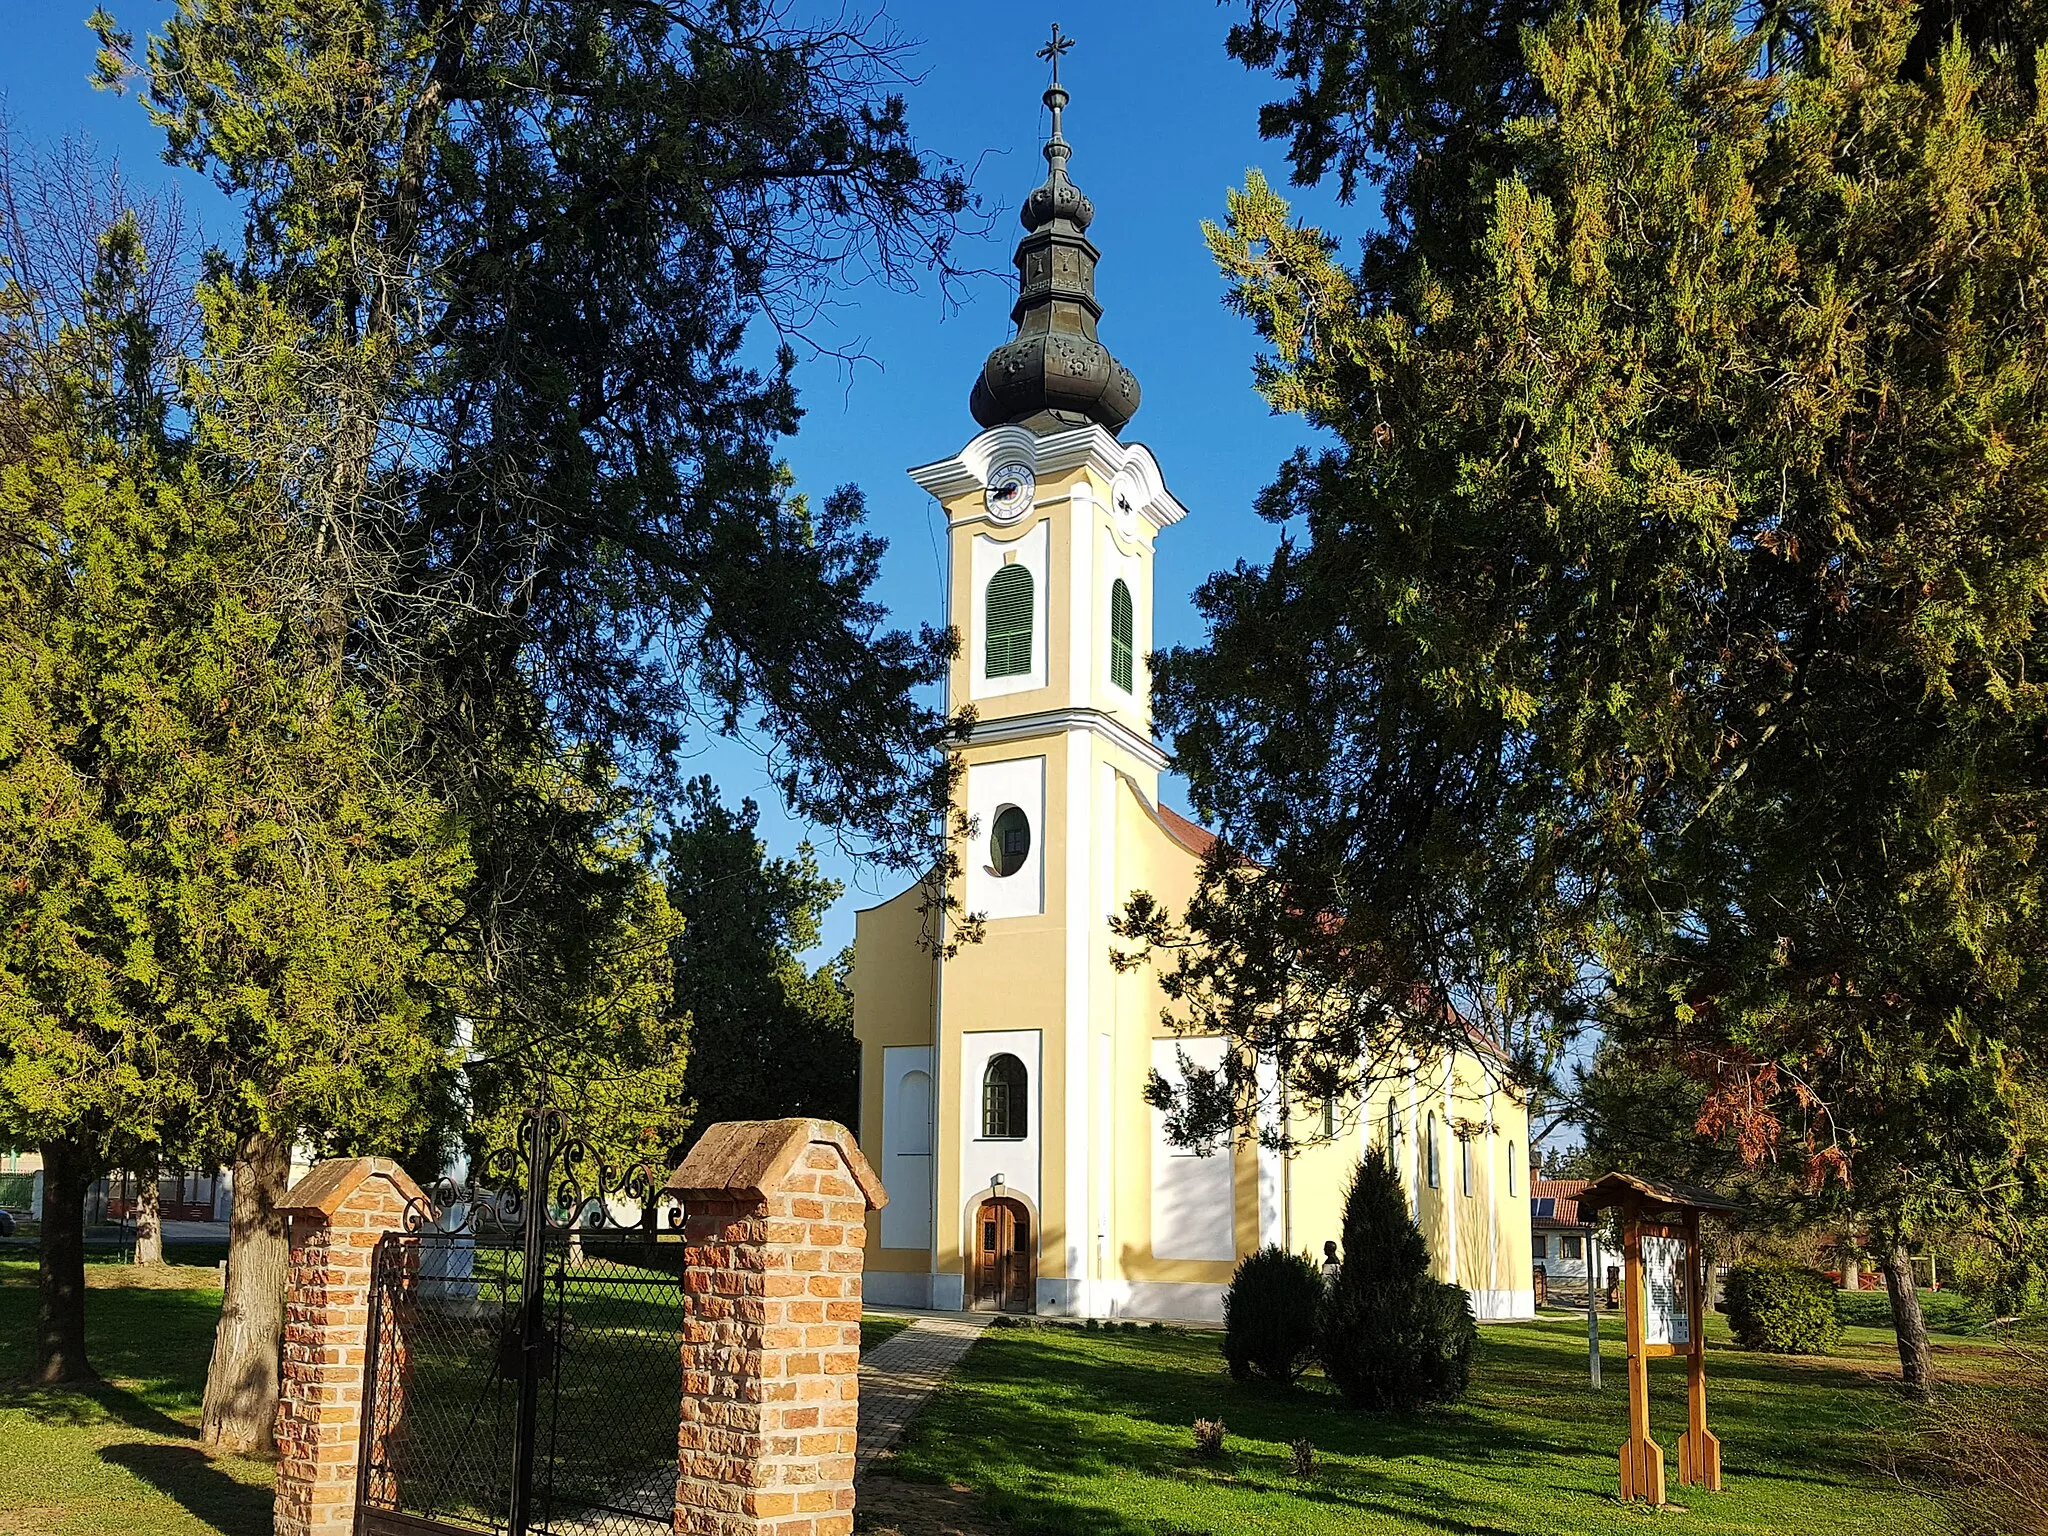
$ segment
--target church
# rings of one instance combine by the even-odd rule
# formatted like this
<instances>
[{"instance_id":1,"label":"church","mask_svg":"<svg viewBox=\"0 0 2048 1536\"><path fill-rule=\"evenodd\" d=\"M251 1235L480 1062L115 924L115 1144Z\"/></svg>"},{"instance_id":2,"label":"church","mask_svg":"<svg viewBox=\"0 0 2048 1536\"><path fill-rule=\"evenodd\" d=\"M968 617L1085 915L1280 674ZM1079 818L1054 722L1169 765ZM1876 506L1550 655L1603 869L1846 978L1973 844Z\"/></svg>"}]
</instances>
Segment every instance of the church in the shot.
<instances>
[{"instance_id":1,"label":"church","mask_svg":"<svg viewBox=\"0 0 2048 1536\"><path fill-rule=\"evenodd\" d=\"M1159 800L1166 756L1152 738L1148 695L1155 542L1188 517L1151 452L1121 435L1139 406L1139 382L1099 340L1091 202L1070 179L1055 51L1047 177L1023 202L1014 337L990 353L968 401L981 432L952 456L909 471L947 517L949 620L963 640L948 677L948 707L975 710L957 793L968 822L959 905L984 921L983 937L941 961L925 927L936 920L918 886L857 915L853 992L862 1081L860 1142L890 1196L866 1232L866 1296L875 1304L1089 1317L1217 1321L1235 1262L1268 1242L1315 1254L1340 1231L1349 1174L1370 1147L1391 1147L1438 1276L1466 1287L1481 1320L1533 1316L1525 1106L1476 1049L1403 1064L1363 1107L1300 1110L1311 1143L1283 1155L1246 1140L1193 1151L1172 1145L1142 1095L1149 1074L1220 1062L1225 1041L1175 1032L1155 974L1113 968L1110 919L1137 890L1184 908L1212 836Z\"/></svg>"}]
</instances>

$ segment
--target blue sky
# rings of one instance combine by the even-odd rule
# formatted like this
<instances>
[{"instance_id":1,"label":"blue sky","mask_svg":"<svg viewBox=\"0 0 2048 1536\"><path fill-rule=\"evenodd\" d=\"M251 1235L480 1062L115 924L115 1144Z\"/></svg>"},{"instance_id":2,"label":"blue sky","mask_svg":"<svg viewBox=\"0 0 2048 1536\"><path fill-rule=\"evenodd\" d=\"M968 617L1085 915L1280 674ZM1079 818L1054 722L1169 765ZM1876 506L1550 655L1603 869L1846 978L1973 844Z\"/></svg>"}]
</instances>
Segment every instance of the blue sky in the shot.
<instances>
[{"instance_id":1,"label":"blue sky","mask_svg":"<svg viewBox=\"0 0 2048 1536\"><path fill-rule=\"evenodd\" d=\"M1156 643L1163 646L1202 638L1189 595L1211 570L1271 554L1276 532L1254 515L1251 502L1285 455L1309 436L1299 421L1273 417L1250 385L1256 342L1249 325L1222 307L1222 285L1201 241L1200 221L1222 216L1225 192L1256 165L1284 184L1282 147L1258 139L1255 114L1274 86L1225 57L1223 36L1240 9L1185 0L1112 0L1080 14L933 0L894 0L885 19L916 47L907 91L912 125L925 146L976 168L976 186L997 212L989 238L962 263L997 274L971 283L951 309L932 286L906 295L871 286L851 291L820 340L866 355L855 367L818 357L801 364L805 425L786 451L802 486L818 495L849 481L866 490L873 525L891 544L878 593L904 625L941 618L939 514L903 470L953 453L975 433L965 400L986 351L1008 336L1016 205L1043 176L1045 65L1033 55L1056 18L1079 39L1061 72L1074 97L1066 116L1074 179L1095 201L1103 340L1141 379L1144 405L1124 436L1150 445L1191 516L1160 538L1156 566ZM0 53L0 91L19 130L40 140L86 132L136 180L175 177L215 238L231 244L239 227L234 209L196 177L160 165L161 139L136 102L96 92L85 82L94 54L86 0L19 0L6 8L10 47ZM762 803L764 836L779 851L792 849L805 830L784 816L759 761L743 748L715 747L703 759L729 802L749 795ZM823 862L848 888L824 932L830 949L852 940L852 911L891 892L888 878L828 851ZM1321 190L1297 194L1297 211L1352 240L1367 224L1366 208L1339 210ZM168 12L161 0L107 0L119 23L141 34Z\"/></svg>"}]
</instances>

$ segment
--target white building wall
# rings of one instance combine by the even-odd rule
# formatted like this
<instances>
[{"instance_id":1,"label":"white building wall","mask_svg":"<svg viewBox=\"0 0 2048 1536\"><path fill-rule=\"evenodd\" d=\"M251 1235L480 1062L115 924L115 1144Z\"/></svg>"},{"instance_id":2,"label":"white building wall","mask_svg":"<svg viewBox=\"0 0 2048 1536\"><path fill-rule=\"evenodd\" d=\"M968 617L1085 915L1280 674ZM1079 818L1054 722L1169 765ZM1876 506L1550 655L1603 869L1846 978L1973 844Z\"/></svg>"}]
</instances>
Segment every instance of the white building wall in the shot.
<instances>
[{"instance_id":1,"label":"white building wall","mask_svg":"<svg viewBox=\"0 0 2048 1536\"><path fill-rule=\"evenodd\" d=\"M964 853L966 909L992 920L1042 914L1045 906L1045 756L1034 756L968 766L965 789L968 815L976 829ZM1030 849L1022 866L1009 876L999 876L990 860L990 841L998 814L1012 804L1025 811L1031 827Z\"/></svg>"},{"instance_id":2,"label":"white building wall","mask_svg":"<svg viewBox=\"0 0 2048 1536\"><path fill-rule=\"evenodd\" d=\"M1206 1155L1174 1146L1166 1136L1165 1117L1155 1109L1149 1111L1152 1123L1152 1245L1155 1259L1228 1260L1236 1258L1233 1160L1227 1143L1204 1149ZM1192 1064L1208 1070L1222 1065L1226 1041L1213 1037L1155 1039L1152 1043L1152 1067L1172 1084L1181 1081L1180 1054Z\"/></svg>"},{"instance_id":3,"label":"white building wall","mask_svg":"<svg viewBox=\"0 0 2048 1536\"><path fill-rule=\"evenodd\" d=\"M884 1248L929 1249L933 1234L932 1214L934 1163L932 1076L932 1052L930 1046L886 1047L882 1053L883 1088L882 1179L890 1199L880 1212L880 1243Z\"/></svg>"},{"instance_id":4,"label":"white building wall","mask_svg":"<svg viewBox=\"0 0 2048 1536\"><path fill-rule=\"evenodd\" d=\"M960 1191L968 1206L959 1213L962 1252L970 1257L974 1251L971 1208L1001 1174L1005 1193L1023 1198L1036 1214L1042 1207L1041 1154L1044 1103L1040 1030L967 1032L960 1036L961 1132ZM1017 1139L991 1139L983 1137L982 1097L984 1076L991 1058L1005 1053L1016 1056L1028 1071L1027 1134ZM1043 1242L1038 1221L1034 1218L1033 1247ZM1039 1252L1039 1273L1044 1271L1042 1248Z\"/></svg>"}]
</instances>

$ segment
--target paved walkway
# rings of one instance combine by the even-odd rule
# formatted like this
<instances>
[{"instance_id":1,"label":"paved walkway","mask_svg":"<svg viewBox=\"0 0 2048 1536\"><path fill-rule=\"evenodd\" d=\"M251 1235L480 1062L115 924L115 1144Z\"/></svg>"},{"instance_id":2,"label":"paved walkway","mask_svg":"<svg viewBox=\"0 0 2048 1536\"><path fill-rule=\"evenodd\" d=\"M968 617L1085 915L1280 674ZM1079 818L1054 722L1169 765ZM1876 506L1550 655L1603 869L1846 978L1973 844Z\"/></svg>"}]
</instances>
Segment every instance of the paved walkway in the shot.
<instances>
[{"instance_id":1,"label":"paved walkway","mask_svg":"<svg viewBox=\"0 0 2048 1536\"><path fill-rule=\"evenodd\" d=\"M861 1360L858 1434L855 1477L860 1479L879 1455L890 1448L954 1367L990 1323L992 1315L946 1314L924 1316L874 1348Z\"/></svg>"}]
</instances>

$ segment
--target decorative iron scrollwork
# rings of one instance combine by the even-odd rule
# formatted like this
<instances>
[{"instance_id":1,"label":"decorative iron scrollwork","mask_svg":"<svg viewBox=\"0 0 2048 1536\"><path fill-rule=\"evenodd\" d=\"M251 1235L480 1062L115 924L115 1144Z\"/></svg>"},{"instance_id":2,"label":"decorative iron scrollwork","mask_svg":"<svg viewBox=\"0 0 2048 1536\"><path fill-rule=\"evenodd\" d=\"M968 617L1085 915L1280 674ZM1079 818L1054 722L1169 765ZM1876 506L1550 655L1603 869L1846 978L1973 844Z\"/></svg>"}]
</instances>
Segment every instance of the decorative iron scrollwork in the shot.
<instances>
[{"instance_id":1,"label":"decorative iron scrollwork","mask_svg":"<svg viewBox=\"0 0 2048 1536\"><path fill-rule=\"evenodd\" d=\"M586 1137L576 1133L565 1110L544 1102L522 1112L516 1141L487 1149L472 1166L467 1180L443 1177L428 1184L406 1210L405 1230L451 1233L519 1233L532 1225L543 1231L562 1233L630 1227L652 1230L681 1225L681 1204L666 1192L668 1170L664 1162L646 1159L623 1165L603 1158ZM631 1207L635 1216L622 1219L621 1207Z\"/></svg>"}]
</instances>

